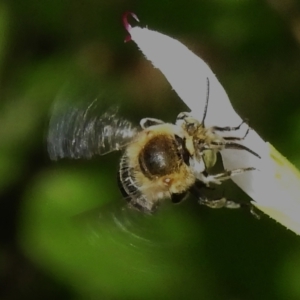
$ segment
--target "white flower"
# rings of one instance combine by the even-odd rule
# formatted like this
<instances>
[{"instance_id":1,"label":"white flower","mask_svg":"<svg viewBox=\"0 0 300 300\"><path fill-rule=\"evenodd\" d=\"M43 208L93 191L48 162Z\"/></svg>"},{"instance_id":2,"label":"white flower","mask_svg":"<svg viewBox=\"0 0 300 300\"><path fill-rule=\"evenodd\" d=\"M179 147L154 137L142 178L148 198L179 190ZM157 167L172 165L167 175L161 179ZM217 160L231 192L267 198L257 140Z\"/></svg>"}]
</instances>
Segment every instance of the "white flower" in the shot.
<instances>
[{"instance_id":1,"label":"white flower","mask_svg":"<svg viewBox=\"0 0 300 300\"><path fill-rule=\"evenodd\" d=\"M124 24L130 35L127 39L133 40L148 60L162 72L174 90L190 109L193 115L199 119L202 119L207 93L207 78L209 78L210 85L209 96L209 103L205 125L208 127L213 125L218 126L238 126L242 120L234 110L224 89L207 64L180 42L168 36L147 28L131 27L124 16ZM268 215L300 235L300 201L299 175L295 169L291 171L289 163L272 147L261 138L254 130L250 130L245 140L241 143L260 155L261 159L244 150L236 150L228 149L221 152L224 167L228 170L245 167L256 167L256 171L247 172L232 179L235 183L254 200L253 204Z\"/></svg>"}]
</instances>

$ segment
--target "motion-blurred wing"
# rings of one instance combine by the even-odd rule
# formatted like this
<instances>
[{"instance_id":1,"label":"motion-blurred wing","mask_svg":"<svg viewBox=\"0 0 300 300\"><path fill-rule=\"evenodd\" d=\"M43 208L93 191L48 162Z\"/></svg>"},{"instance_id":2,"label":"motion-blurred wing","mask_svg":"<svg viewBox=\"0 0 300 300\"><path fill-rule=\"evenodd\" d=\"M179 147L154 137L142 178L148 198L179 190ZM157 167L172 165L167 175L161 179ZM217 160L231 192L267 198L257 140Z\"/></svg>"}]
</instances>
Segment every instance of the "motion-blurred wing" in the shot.
<instances>
[{"instance_id":1,"label":"motion-blurred wing","mask_svg":"<svg viewBox=\"0 0 300 300\"><path fill-rule=\"evenodd\" d=\"M75 159L82 158L90 158L95 155L103 155L109 152L122 149L126 145L132 141L138 131L131 122L117 115L117 109L110 108L102 114L97 108L100 101L96 99L91 104L86 107L81 106L69 107L62 109L61 105L54 108L50 121L48 136L48 151L51 159L56 160L62 158L71 158Z\"/></svg>"}]
</instances>

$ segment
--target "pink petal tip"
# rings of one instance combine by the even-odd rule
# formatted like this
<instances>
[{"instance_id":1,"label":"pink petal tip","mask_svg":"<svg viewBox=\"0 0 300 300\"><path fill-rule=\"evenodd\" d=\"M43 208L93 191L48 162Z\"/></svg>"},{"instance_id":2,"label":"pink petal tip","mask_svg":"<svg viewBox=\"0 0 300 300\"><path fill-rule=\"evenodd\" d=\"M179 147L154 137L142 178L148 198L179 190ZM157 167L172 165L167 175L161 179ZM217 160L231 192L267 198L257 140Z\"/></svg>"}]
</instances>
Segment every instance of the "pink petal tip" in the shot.
<instances>
[{"instance_id":1,"label":"pink petal tip","mask_svg":"<svg viewBox=\"0 0 300 300\"><path fill-rule=\"evenodd\" d=\"M123 24L126 30L130 33L130 31L132 27L129 23L128 20L128 15L132 16L138 23L139 21L139 20L137 16L132 12L128 11L124 13L122 17ZM131 37L129 33L128 37L127 35L124 41L127 42L131 40Z\"/></svg>"}]
</instances>

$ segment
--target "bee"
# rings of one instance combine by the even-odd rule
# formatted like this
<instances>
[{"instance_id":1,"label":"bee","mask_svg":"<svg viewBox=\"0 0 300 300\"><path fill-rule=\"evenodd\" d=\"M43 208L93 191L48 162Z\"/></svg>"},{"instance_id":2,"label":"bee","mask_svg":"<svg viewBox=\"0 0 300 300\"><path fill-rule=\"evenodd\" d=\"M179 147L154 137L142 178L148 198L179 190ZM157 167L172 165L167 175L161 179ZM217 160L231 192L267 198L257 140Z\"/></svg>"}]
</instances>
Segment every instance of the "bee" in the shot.
<instances>
[{"instance_id":1,"label":"bee","mask_svg":"<svg viewBox=\"0 0 300 300\"><path fill-rule=\"evenodd\" d=\"M140 128L136 127L129 121L119 116L116 110L110 110L99 116L91 117L91 112L97 103L96 99L86 110L75 109L58 118L51 118L48 139L48 150L51 158L55 160L59 158L90 158L95 155L103 155L114 151L123 150L118 173L118 184L123 197L128 200L129 206L146 213L154 213L162 200L169 199L174 203L179 203L190 193L196 197L200 204L215 208L225 207L230 208L241 208L243 204L234 202L223 197L212 200L207 198L203 195L202 188L209 187L213 184L220 184L225 180L248 171L256 170L252 167L228 170L212 175L207 171L216 164L218 152L224 149L234 149L245 150L260 158L258 154L238 142L246 138L250 129L249 125L243 137L225 137L220 135L221 132L238 131L245 122L235 127L205 127L205 120L208 108L209 98L209 80L207 77L207 97L203 116L201 122L186 112L179 113L174 124L165 122L161 120L152 118L143 118L140 122Z\"/></svg>"}]
</instances>

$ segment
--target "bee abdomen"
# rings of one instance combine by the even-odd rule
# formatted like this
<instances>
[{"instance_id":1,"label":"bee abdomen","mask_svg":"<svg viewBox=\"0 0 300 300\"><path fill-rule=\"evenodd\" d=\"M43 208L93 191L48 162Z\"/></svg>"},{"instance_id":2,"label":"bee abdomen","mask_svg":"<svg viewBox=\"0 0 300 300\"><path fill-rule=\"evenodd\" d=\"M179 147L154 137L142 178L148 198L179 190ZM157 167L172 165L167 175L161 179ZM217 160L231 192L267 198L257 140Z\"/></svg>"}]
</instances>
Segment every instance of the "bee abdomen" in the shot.
<instances>
[{"instance_id":1,"label":"bee abdomen","mask_svg":"<svg viewBox=\"0 0 300 300\"><path fill-rule=\"evenodd\" d=\"M153 212L156 208L156 206L150 203L140 191L139 187L136 182L133 168L129 167L128 162L128 158L126 152L122 157L120 163L120 168L118 174L118 180L119 188L124 198L128 201L130 205L141 211L149 213Z\"/></svg>"},{"instance_id":2,"label":"bee abdomen","mask_svg":"<svg viewBox=\"0 0 300 300\"><path fill-rule=\"evenodd\" d=\"M130 197L134 196L139 193L139 190L135 182L135 178L133 173L133 169L128 166L128 158L126 154L124 154L121 159L120 164L119 174L120 186L122 194L126 197L128 196Z\"/></svg>"}]
</instances>

